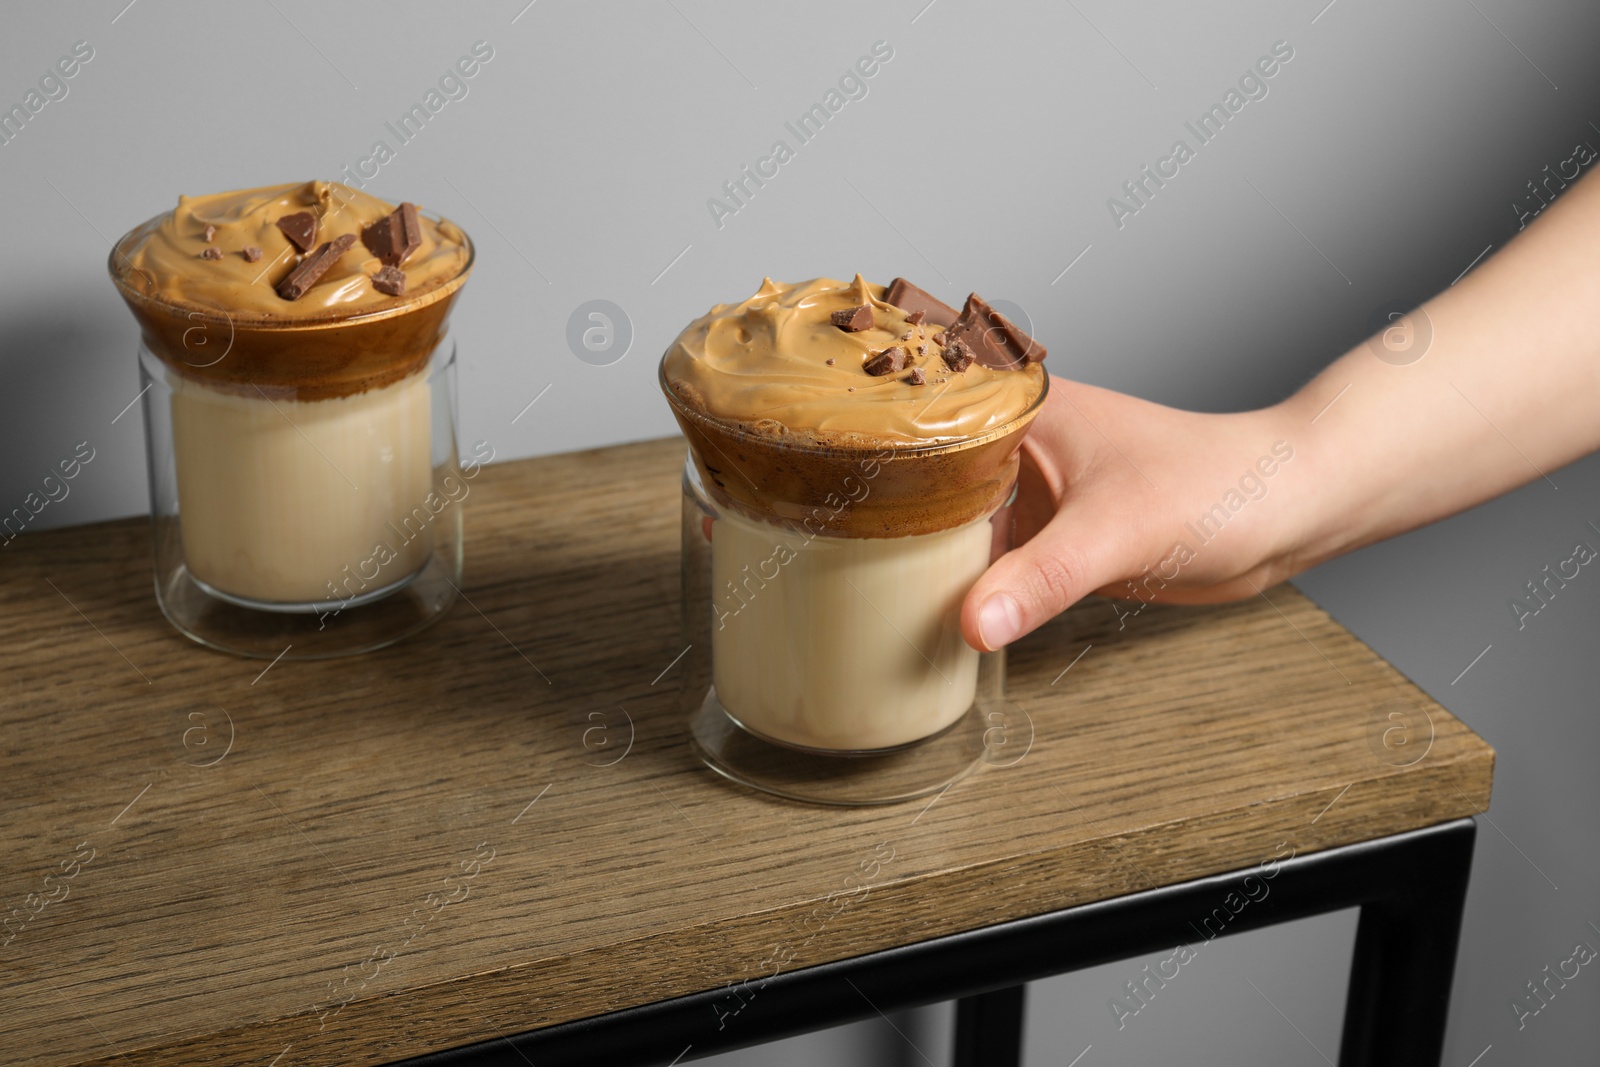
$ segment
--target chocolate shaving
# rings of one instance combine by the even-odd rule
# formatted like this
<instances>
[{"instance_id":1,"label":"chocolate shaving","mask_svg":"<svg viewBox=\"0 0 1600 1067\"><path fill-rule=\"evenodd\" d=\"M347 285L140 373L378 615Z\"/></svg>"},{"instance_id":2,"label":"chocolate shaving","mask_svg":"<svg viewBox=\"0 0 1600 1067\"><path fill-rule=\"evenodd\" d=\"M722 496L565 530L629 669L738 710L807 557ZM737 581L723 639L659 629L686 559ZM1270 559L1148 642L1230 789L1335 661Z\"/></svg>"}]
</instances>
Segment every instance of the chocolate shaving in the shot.
<instances>
[{"instance_id":1,"label":"chocolate shaving","mask_svg":"<svg viewBox=\"0 0 1600 1067\"><path fill-rule=\"evenodd\" d=\"M256 262L260 260L262 256L262 250L256 246L246 246L242 251L242 255L247 262Z\"/></svg>"},{"instance_id":2,"label":"chocolate shaving","mask_svg":"<svg viewBox=\"0 0 1600 1067\"><path fill-rule=\"evenodd\" d=\"M219 260L224 257L220 249L213 247L209 247L201 252L199 258L207 260Z\"/></svg>"},{"instance_id":3,"label":"chocolate shaving","mask_svg":"<svg viewBox=\"0 0 1600 1067\"><path fill-rule=\"evenodd\" d=\"M831 316L831 324L847 332L860 332L875 326L872 305L862 305L855 307L834 311Z\"/></svg>"},{"instance_id":4,"label":"chocolate shaving","mask_svg":"<svg viewBox=\"0 0 1600 1067\"><path fill-rule=\"evenodd\" d=\"M922 386L927 382L924 373L921 368L914 368L902 380L908 384L915 386Z\"/></svg>"},{"instance_id":5,"label":"chocolate shaving","mask_svg":"<svg viewBox=\"0 0 1600 1067\"><path fill-rule=\"evenodd\" d=\"M885 301L905 311L908 315L922 312L926 320L936 325L948 327L954 324L959 316L956 310L925 291L902 278L894 278L885 292Z\"/></svg>"},{"instance_id":6,"label":"chocolate shaving","mask_svg":"<svg viewBox=\"0 0 1600 1067\"><path fill-rule=\"evenodd\" d=\"M869 374L875 376L885 376L904 369L907 357L906 350L898 346L892 346L877 353L863 365L863 369Z\"/></svg>"},{"instance_id":7,"label":"chocolate shaving","mask_svg":"<svg viewBox=\"0 0 1600 1067\"><path fill-rule=\"evenodd\" d=\"M315 245L318 226L316 216L307 210L282 217L275 222L277 226L302 254L310 251Z\"/></svg>"},{"instance_id":8,"label":"chocolate shaving","mask_svg":"<svg viewBox=\"0 0 1600 1067\"><path fill-rule=\"evenodd\" d=\"M405 274L396 267L385 265L372 278L372 284L374 289L391 296L401 296L405 291L407 282Z\"/></svg>"},{"instance_id":9,"label":"chocolate shaving","mask_svg":"<svg viewBox=\"0 0 1600 1067\"><path fill-rule=\"evenodd\" d=\"M387 266L398 267L421 245L420 225L415 205L404 201L397 209L362 229L361 240L368 250Z\"/></svg>"},{"instance_id":10,"label":"chocolate shaving","mask_svg":"<svg viewBox=\"0 0 1600 1067\"><path fill-rule=\"evenodd\" d=\"M922 308L911 312L906 317L906 322L911 325L920 325L924 320L926 313Z\"/></svg>"},{"instance_id":11,"label":"chocolate shaving","mask_svg":"<svg viewBox=\"0 0 1600 1067\"><path fill-rule=\"evenodd\" d=\"M204 239L208 244L213 241L216 231L216 226L213 224L206 224L204 232Z\"/></svg>"},{"instance_id":12,"label":"chocolate shaving","mask_svg":"<svg viewBox=\"0 0 1600 1067\"><path fill-rule=\"evenodd\" d=\"M973 363L975 358L971 349L965 342L956 337L946 341L941 354L945 363L952 371L963 372Z\"/></svg>"},{"instance_id":13,"label":"chocolate shaving","mask_svg":"<svg viewBox=\"0 0 1600 1067\"><path fill-rule=\"evenodd\" d=\"M333 240L325 243L301 261L278 285L276 290L283 299L294 301L304 295L338 259L354 245L356 238L351 234L344 234Z\"/></svg>"},{"instance_id":14,"label":"chocolate shaving","mask_svg":"<svg viewBox=\"0 0 1600 1067\"><path fill-rule=\"evenodd\" d=\"M966 342L978 362L993 369L1019 369L1027 364L1040 362L1046 358L1047 350L973 292L969 296L959 319L949 331L951 337Z\"/></svg>"}]
</instances>

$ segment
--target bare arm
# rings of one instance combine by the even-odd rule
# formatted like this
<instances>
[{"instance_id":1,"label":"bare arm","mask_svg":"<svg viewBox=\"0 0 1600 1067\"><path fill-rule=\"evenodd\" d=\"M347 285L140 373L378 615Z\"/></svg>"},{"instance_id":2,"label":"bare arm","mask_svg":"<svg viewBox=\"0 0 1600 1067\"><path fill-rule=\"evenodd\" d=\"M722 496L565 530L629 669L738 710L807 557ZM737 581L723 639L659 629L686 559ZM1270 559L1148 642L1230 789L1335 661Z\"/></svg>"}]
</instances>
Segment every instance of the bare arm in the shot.
<instances>
[{"instance_id":1,"label":"bare arm","mask_svg":"<svg viewBox=\"0 0 1600 1067\"><path fill-rule=\"evenodd\" d=\"M1320 490L1304 503L1307 522L1291 571L1460 511L1552 471L1600 447L1600 182L1586 177L1541 215L1528 230L1459 283L1424 305L1435 336L1430 351L1412 366L1390 366L1362 348L1343 356L1282 406L1308 418L1348 384L1350 389L1316 424L1326 432L1312 454Z\"/></svg>"},{"instance_id":2,"label":"bare arm","mask_svg":"<svg viewBox=\"0 0 1600 1067\"><path fill-rule=\"evenodd\" d=\"M1415 363L1386 362L1366 343L1340 358L1294 396L1270 409L1231 415L1194 414L1060 379L1027 440L1018 517L1019 548L997 561L970 592L963 609L963 631L977 647L998 647L1030 631L1089 592L1181 603L1239 598L1341 553L1442 518L1551 472L1600 447L1600 182L1592 175L1580 180L1524 232L1459 283L1428 302L1406 327L1433 332L1431 344Z\"/></svg>"}]
</instances>

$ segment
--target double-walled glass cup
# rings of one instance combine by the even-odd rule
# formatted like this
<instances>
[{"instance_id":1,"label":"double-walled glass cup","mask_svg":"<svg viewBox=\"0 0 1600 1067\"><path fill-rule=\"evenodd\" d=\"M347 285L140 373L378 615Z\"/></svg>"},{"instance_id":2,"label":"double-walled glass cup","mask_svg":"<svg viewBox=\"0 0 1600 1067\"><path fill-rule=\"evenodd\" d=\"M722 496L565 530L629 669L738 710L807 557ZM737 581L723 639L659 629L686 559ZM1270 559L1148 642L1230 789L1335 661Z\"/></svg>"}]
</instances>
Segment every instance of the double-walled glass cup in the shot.
<instances>
[{"instance_id":1,"label":"double-walled glass cup","mask_svg":"<svg viewBox=\"0 0 1600 1067\"><path fill-rule=\"evenodd\" d=\"M153 525L155 588L161 610L179 631L209 647L253 657L311 659L359 653L390 644L435 622L456 598L462 566L461 506L471 475L460 467L455 438L454 346L448 330L449 311L471 268L471 253L459 275L409 301L371 311L271 320L223 309L170 305L147 294L148 282L121 252L161 220L157 218L127 234L111 254L110 275L141 326L139 357Z\"/></svg>"},{"instance_id":2,"label":"double-walled glass cup","mask_svg":"<svg viewBox=\"0 0 1600 1067\"><path fill-rule=\"evenodd\" d=\"M962 637L958 618L964 597L989 564L1010 548L1011 516L1021 440L1045 394L1010 422L975 436L929 444L853 449L799 445L719 420L681 401L663 375L660 381L689 444L683 479L682 563L685 660L683 703L695 749L705 763L730 779L785 797L835 804L889 803L931 793L966 775L985 755L986 732L1010 718L1004 704L1004 652L976 652Z\"/></svg>"}]
</instances>

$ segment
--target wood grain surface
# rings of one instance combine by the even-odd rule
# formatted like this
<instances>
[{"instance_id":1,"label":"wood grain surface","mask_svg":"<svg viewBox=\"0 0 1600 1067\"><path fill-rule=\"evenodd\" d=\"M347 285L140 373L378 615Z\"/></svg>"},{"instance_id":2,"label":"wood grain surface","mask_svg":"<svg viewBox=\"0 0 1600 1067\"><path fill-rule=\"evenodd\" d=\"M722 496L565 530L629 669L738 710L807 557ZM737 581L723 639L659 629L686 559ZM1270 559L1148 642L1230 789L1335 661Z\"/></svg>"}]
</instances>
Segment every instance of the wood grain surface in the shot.
<instances>
[{"instance_id":1,"label":"wood grain surface","mask_svg":"<svg viewBox=\"0 0 1600 1067\"><path fill-rule=\"evenodd\" d=\"M694 762L677 709L679 440L489 466L466 499L466 595L433 630L361 658L270 665L204 650L168 627L152 596L147 519L23 536L0 550L0 796L4 802L0 1041L6 1061L33 1064L372 1064L705 989L799 967L1260 863L1292 847L1304 853L1441 822L1488 808L1493 761L1490 747L1291 587L1217 609L1148 608L1122 625L1106 601L1088 601L1013 648L1009 689L1033 727L1008 740L1020 761L981 769L934 800L856 811L779 802L724 782Z\"/></svg>"}]
</instances>

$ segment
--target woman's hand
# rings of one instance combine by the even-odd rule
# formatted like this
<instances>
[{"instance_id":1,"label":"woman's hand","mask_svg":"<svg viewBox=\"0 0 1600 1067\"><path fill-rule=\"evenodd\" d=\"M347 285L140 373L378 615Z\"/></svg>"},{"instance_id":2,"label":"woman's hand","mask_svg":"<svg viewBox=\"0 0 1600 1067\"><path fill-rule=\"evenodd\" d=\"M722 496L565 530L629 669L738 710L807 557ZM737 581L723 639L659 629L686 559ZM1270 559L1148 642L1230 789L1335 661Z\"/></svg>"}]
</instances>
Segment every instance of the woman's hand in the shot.
<instances>
[{"instance_id":1,"label":"woman's hand","mask_svg":"<svg viewBox=\"0 0 1600 1067\"><path fill-rule=\"evenodd\" d=\"M1305 486L1308 463L1297 463L1291 416L1278 408L1240 414L1200 414L1181 411L1084 384L1053 377L1047 401L1025 438L1015 515L1017 548L996 562L968 594L962 612L963 633L979 649L997 649L1036 628L1087 594L1192 603L1244 598L1292 573L1296 539L1291 489Z\"/></svg>"},{"instance_id":2,"label":"woman's hand","mask_svg":"<svg viewBox=\"0 0 1600 1067\"><path fill-rule=\"evenodd\" d=\"M1027 434L1016 515L1018 548L998 560L971 590L962 609L962 632L975 648L995 649L1034 629L1088 593L1192 603L1245 597L1322 560L1444 517L1539 477L1556 486L1552 471L1600 447L1600 343L1592 313L1600 301L1600 174L1590 172L1506 246L1410 315L1406 333L1425 338L1415 350L1386 351L1386 333L1342 356L1294 396L1267 410L1227 415L1187 413L1067 380L1052 379L1050 396Z\"/></svg>"}]
</instances>

